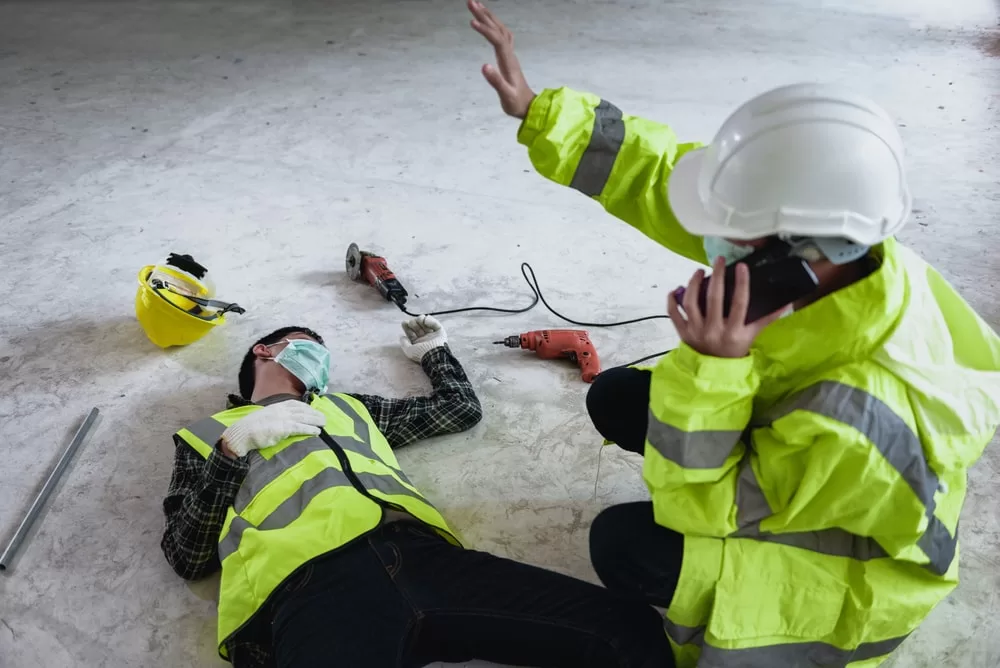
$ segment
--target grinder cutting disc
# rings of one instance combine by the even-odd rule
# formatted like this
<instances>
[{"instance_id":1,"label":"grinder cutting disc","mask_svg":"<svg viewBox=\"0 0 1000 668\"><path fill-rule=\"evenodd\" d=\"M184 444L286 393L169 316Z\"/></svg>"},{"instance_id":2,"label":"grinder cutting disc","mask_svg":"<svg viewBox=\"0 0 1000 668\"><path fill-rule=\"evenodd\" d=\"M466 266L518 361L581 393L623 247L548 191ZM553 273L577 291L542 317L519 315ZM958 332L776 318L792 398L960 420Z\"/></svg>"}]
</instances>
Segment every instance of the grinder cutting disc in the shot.
<instances>
[{"instance_id":1,"label":"grinder cutting disc","mask_svg":"<svg viewBox=\"0 0 1000 668\"><path fill-rule=\"evenodd\" d=\"M350 279L355 280L359 280L361 274L362 262L362 253L356 243L351 243L347 249L346 260L346 271Z\"/></svg>"}]
</instances>

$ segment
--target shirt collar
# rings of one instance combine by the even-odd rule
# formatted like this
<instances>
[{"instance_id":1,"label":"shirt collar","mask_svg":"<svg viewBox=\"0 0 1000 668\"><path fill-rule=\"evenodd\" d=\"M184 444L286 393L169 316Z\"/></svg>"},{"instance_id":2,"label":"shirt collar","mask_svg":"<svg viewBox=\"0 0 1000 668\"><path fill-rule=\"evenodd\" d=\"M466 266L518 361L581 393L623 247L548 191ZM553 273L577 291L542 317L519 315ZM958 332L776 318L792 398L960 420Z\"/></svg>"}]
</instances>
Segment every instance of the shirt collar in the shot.
<instances>
[{"instance_id":1,"label":"shirt collar","mask_svg":"<svg viewBox=\"0 0 1000 668\"><path fill-rule=\"evenodd\" d=\"M251 403L261 406L266 406L290 400L295 400L306 401L309 395L302 396L289 393L282 393L280 394L276 394Z\"/></svg>"}]
</instances>

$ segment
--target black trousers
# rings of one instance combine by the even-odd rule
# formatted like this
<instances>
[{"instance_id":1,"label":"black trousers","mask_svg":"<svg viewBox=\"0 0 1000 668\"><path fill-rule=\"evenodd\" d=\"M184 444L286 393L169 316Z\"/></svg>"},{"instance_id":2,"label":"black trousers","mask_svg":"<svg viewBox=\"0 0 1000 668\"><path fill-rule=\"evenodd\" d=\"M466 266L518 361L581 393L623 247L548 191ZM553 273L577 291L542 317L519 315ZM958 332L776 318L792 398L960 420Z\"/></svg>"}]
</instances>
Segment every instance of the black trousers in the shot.
<instances>
[{"instance_id":1,"label":"black trousers","mask_svg":"<svg viewBox=\"0 0 1000 668\"><path fill-rule=\"evenodd\" d=\"M674 663L659 613L643 602L567 576L481 552L455 547L420 523L399 520L383 526L343 550L307 567L284 585L276 600L272 629L277 665L282 668L413 668L437 661L460 663L475 659L522 666L581 668L611 667L672 668Z\"/></svg>"},{"instance_id":2,"label":"black trousers","mask_svg":"<svg viewBox=\"0 0 1000 668\"><path fill-rule=\"evenodd\" d=\"M590 530L590 548L592 564L603 583L610 589L638 597L659 607L668 607L680 577L683 553L683 535L655 523L651 502L637 502L608 507L596 517ZM630 452L643 454L647 427L651 372L632 368L613 368L597 376L587 395L587 408L593 424L600 434Z\"/></svg>"}]
</instances>

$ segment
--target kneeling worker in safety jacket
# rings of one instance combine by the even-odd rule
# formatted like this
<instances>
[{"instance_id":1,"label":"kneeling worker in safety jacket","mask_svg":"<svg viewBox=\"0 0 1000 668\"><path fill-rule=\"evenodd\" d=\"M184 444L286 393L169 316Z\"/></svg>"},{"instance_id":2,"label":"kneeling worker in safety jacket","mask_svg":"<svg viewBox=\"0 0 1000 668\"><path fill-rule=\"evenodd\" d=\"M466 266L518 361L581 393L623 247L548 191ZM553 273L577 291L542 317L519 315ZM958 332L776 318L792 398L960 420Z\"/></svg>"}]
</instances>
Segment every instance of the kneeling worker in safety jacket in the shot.
<instances>
[{"instance_id":1,"label":"kneeling worker in safety jacket","mask_svg":"<svg viewBox=\"0 0 1000 668\"><path fill-rule=\"evenodd\" d=\"M679 143L669 127L621 113L612 103L564 88L535 95L526 84L507 29L478 2L470 1L474 27L495 46L499 67L485 66L506 113L523 119L518 136L541 174L595 199L613 214L680 255L712 266L713 278L741 260L790 268L755 286L746 263L730 268L735 280L728 296L722 280L709 280L702 307L703 270L695 273L681 298L669 297L669 312L683 343L651 370L617 369L597 377L586 402L599 432L622 447L644 454L644 474L653 501L607 508L591 530L593 566L608 587L636 592L667 608L666 627L680 667L878 666L958 583L958 521L966 491L966 471L980 456L1000 422L1000 340L943 278L893 237L908 218L911 202L903 171L901 140L891 119L874 103L851 92L819 85L781 87L746 103L727 120L710 146ZM755 302L771 311L746 323Z\"/></svg>"},{"instance_id":2,"label":"kneeling worker in safety jacket","mask_svg":"<svg viewBox=\"0 0 1000 668\"><path fill-rule=\"evenodd\" d=\"M404 323L403 351L421 365L433 384L433 395L398 399L356 394L328 393L329 353L316 333L296 326L279 330L253 344L239 372L240 397L230 397L235 406L176 432L176 464L164 508L168 521L161 545L170 565L185 579L201 578L221 568L218 619L219 652L238 666L389 668L478 659L529 666L628 666L653 668L673 664L658 612L647 604L570 577L461 547L441 514L401 470L392 449L419 439L469 429L481 419L481 406L464 371L447 346L445 330L433 318L424 316Z\"/></svg>"}]
</instances>

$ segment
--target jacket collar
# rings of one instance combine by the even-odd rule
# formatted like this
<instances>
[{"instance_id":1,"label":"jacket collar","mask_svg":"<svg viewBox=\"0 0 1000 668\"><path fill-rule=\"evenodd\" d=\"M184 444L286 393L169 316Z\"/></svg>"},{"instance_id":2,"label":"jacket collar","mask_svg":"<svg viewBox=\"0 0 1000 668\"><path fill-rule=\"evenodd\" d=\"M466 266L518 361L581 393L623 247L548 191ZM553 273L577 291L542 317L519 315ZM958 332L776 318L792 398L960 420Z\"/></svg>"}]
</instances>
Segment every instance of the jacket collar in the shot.
<instances>
[{"instance_id":1,"label":"jacket collar","mask_svg":"<svg viewBox=\"0 0 1000 668\"><path fill-rule=\"evenodd\" d=\"M762 379L760 398L765 400L778 398L801 384L811 382L818 373L830 368L847 364L869 357L895 329L906 306L908 288L896 241L890 238L872 250L873 256L879 266L868 276L811 304L803 309L773 323L759 335L752 350L756 368Z\"/></svg>"}]
</instances>

